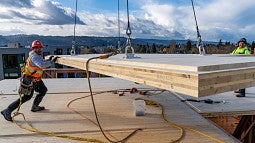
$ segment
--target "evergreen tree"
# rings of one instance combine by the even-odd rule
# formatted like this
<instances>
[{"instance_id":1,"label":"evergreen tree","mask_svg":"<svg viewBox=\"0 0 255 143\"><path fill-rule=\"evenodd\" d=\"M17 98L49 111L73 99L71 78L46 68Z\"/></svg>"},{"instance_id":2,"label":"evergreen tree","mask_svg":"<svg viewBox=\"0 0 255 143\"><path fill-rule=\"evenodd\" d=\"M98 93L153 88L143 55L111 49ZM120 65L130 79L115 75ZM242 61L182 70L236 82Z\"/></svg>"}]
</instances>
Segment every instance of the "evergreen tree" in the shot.
<instances>
[{"instance_id":1,"label":"evergreen tree","mask_svg":"<svg viewBox=\"0 0 255 143\"><path fill-rule=\"evenodd\" d=\"M156 47L155 43L153 43L152 48L152 53L156 53Z\"/></svg>"},{"instance_id":2,"label":"evergreen tree","mask_svg":"<svg viewBox=\"0 0 255 143\"><path fill-rule=\"evenodd\" d=\"M140 53L146 53L146 49L145 45L140 45Z\"/></svg>"},{"instance_id":3,"label":"evergreen tree","mask_svg":"<svg viewBox=\"0 0 255 143\"><path fill-rule=\"evenodd\" d=\"M218 45L218 46L222 46L223 44L222 43L222 39L220 39Z\"/></svg>"},{"instance_id":4,"label":"evergreen tree","mask_svg":"<svg viewBox=\"0 0 255 143\"><path fill-rule=\"evenodd\" d=\"M192 48L192 43L190 39L188 39L186 43L186 52L190 51Z\"/></svg>"}]
</instances>

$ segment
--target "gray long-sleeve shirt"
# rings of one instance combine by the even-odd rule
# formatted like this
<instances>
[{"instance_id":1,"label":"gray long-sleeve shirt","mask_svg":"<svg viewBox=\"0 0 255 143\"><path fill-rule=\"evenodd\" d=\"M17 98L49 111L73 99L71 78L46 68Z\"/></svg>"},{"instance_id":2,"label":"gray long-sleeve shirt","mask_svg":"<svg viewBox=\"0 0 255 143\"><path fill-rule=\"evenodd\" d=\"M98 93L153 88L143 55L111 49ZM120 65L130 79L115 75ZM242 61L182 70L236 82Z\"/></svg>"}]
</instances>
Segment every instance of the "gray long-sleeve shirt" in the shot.
<instances>
[{"instance_id":1,"label":"gray long-sleeve shirt","mask_svg":"<svg viewBox=\"0 0 255 143\"><path fill-rule=\"evenodd\" d=\"M44 59L43 58L42 56L37 54L36 52L32 51L29 52L29 57L31 54L35 55L31 58L30 62L31 66L36 66L44 69L51 66L52 64L52 62L50 61L48 61Z\"/></svg>"}]
</instances>

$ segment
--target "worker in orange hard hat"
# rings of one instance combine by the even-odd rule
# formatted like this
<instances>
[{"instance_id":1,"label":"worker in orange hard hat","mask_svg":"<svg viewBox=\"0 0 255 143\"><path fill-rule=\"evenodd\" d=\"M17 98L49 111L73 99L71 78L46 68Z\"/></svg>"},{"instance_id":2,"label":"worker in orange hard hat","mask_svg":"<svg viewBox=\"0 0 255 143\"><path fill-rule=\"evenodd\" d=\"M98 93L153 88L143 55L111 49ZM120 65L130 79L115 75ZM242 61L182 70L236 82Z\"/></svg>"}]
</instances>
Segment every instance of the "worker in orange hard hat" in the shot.
<instances>
[{"instance_id":1,"label":"worker in orange hard hat","mask_svg":"<svg viewBox=\"0 0 255 143\"><path fill-rule=\"evenodd\" d=\"M21 81L21 85L19 90L19 94L23 94L21 101L19 100L21 99L18 99L12 103L5 109L1 112L1 113L7 121L12 121L11 113L17 108L19 107L20 101L22 104L24 103L31 99L35 91L38 93L35 98L31 109L32 112L37 112L45 109L45 107L39 105L43 98L46 94L47 90L47 88L42 80L43 69L44 69L51 66L56 61L58 57L54 57L52 56L47 60L43 59L42 54L43 49L44 47L42 43L38 40L36 40L32 42L31 49L28 59L26 61L26 66L25 66L23 75L21 79L26 82L31 81L30 87L24 88L26 87ZM31 90L25 90L29 88ZM22 91L27 91L25 92L20 92Z\"/></svg>"}]
</instances>

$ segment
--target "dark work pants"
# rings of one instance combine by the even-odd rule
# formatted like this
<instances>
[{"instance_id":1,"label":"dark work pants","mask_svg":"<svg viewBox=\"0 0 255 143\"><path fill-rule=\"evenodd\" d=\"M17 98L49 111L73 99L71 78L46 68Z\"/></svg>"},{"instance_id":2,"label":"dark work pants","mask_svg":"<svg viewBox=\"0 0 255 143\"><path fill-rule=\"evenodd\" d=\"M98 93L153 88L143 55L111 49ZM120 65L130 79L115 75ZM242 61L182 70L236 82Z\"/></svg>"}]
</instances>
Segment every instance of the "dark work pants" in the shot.
<instances>
[{"instance_id":1,"label":"dark work pants","mask_svg":"<svg viewBox=\"0 0 255 143\"><path fill-rule=\"evenodd\" d=\"M37 82L32 83L34 84L33 89L30 95L23 95L22 98L22 104L26 102L32 98L34 91L38 92L38 93L35 98L33 104L34 105L38 106L42 100L45 95L47 91L47 88L42 80L41 80ZM17 107L18 109L18 107L20 103L20 99L17 99L17 100L10 104L7 108L10 112L14 111Z\"/></svg>"}]
</instances>

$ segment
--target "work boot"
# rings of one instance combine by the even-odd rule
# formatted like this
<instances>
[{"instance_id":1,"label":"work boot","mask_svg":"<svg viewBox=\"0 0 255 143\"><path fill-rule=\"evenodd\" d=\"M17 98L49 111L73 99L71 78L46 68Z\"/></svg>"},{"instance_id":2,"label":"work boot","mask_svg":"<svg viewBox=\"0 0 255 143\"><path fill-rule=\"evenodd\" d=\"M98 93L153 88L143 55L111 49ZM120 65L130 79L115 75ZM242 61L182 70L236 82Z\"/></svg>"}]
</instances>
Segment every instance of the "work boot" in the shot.
<instances>
[{"instance_id":1,"label":"work boot","mask_svg":"<svg viewBox=\"0 0 255 143\"><path fill-rule=\"evenodd\" d=\"M245 97L245 94L239 93L235 95L237 96L235 97Z\"/></svg>"},{"instance_id":2,"label":"work boot","mask_svg":"<svg viewBox=\"0 0 255 143\"><path fill-rule=\"evenodd\" d=\"M1 113L7 121L13 122L11 115L11 111L7 109L6 109L2 111L1 112Z\"/></svg>"},{"instance_id":3,"label":"work boot","mask_svg":"<svg viewBox=\"0 0 255 143\"><path fill-rule=\"evenodd\" d=\"M239 91L237 95L236 93L236 97L245 97L245 92L246 94L245 89L239 89Z\"/></svg>"},{"instance_id":4,"label":"work boot","mask_svg":"<svg viewBox=\"0 0 255 143\"><path fill-rule=\"evenodd\" d=\"M45 110L45 107L43 106L33 105L31 109L32 112L37 112L38 111Z\"/></svg>"},{"instance_id":5,"label":"work boot","mask_svg":"<svg viewBox=\"0 0 255 143\"><path fill-rule=\"evenodd\" d=\"M240 91L239 90L235 90L234 93L240 93Z\"/></svg>"}]
</instances>

